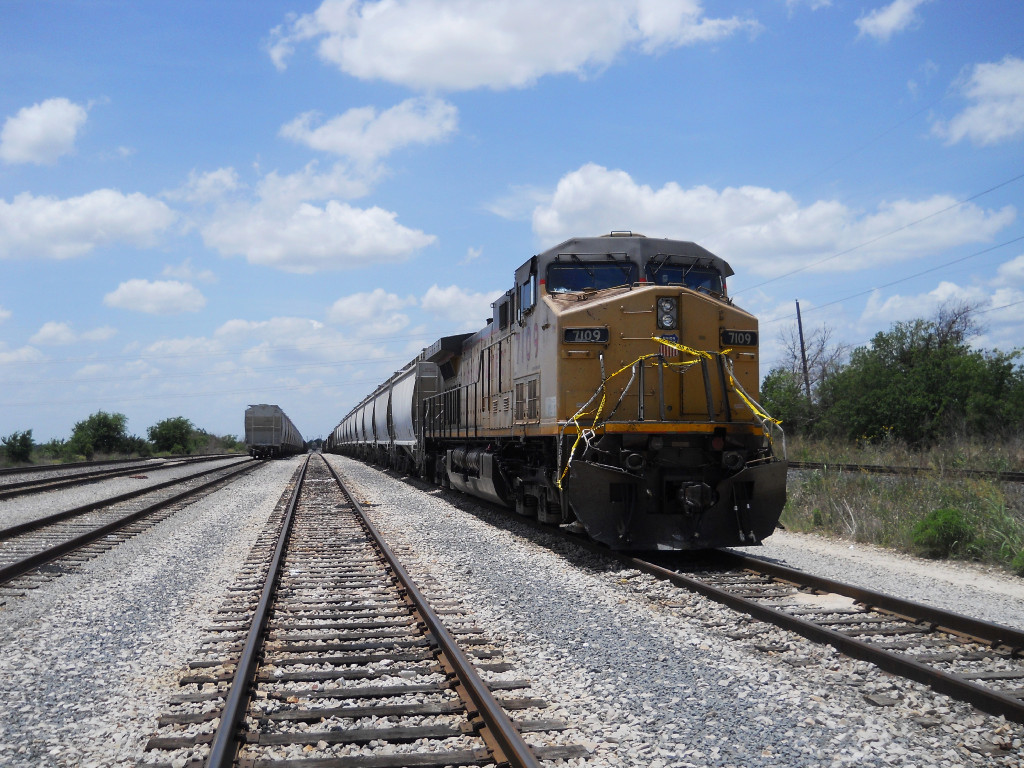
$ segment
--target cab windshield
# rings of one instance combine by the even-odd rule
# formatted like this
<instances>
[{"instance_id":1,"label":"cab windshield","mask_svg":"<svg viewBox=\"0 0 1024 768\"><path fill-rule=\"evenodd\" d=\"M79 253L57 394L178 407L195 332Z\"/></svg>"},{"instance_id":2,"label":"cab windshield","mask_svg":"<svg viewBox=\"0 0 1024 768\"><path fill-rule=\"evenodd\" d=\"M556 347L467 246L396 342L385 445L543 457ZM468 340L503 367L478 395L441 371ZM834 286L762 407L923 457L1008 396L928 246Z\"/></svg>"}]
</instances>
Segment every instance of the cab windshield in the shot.
<instances>
[{"instance_id":1,"label":"cab windshield","mask_svg":"<svg viewBox=\"0 0 1024 768\"><path fill-rule=\"evenodd\" d=\"M720 273L716 270L704 267L659 263L650 262L646 266L646 273L647 281L660 286L671 285L682 285L695 290L703 290L724 295L723 279Z\"/></svg>"},{"instance_id":2,"label":"cab windshield","mask_svg":"<svg viewBox=\"0 0 1024 768\"><path fill-rule=\"evenodd\" d=\"M575 260L570 262L556 262L549 265L547 275L547 289L549 293L563 293L592 291L613 288L638 282L638 268L635 263L622 261L602 261L598 262Z\"/></svg>"}]
</instances>

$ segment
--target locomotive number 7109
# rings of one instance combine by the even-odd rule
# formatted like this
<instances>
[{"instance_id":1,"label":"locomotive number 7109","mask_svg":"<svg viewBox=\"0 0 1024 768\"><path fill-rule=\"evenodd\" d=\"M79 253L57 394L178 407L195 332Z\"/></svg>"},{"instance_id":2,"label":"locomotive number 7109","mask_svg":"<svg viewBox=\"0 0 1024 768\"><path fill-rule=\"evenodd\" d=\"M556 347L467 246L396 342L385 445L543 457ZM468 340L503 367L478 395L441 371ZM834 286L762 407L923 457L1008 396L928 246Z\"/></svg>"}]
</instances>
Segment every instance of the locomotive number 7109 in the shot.
<instances>
[{"instance_id":1,"label":"locomotive number 7109","mask_svg":"<svg viewBox=\"0 0 1024 768\"><path fill-rule=\"evenodd\" d=\"M721 343L723 347L744 346L758 346L758 332L751 330L741 330L721 329Z\"/></svg>"},{"instance_id":2,"label":"locomotive number 7109","mask_svg":"<svg viewBox=\"0 0 1024 768\"><path fill-rule=\"evenodd\" d=\"M567 328L563 329L563 342L571 344L588 343L607 343L609 339L609 332L607 327L593 327L589 328Z\"/></svg>"}]
</instances>

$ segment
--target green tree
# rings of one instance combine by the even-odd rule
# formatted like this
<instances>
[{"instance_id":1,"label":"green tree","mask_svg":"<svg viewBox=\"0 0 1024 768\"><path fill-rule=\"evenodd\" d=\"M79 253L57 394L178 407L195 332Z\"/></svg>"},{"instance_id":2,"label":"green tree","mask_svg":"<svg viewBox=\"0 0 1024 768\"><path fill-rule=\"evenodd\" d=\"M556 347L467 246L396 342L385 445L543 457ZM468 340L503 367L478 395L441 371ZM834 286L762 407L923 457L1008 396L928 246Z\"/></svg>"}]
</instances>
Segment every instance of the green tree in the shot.
<instances>
[{"instance_id":1,"label":"green tree","mask_svg":"<svg viewBox=\"0 0 1024 768\"><path fill-rule=\"evenodd\" d=\"M190 420L180 416L163 420L148 428L148 436L157 451L166 452L191 453L194 444L193 435L194 427Z\"/></svg>"},{"instance_id":2,"label":"green tree","mask_svg":"<svg viewBox=\"0 0 1024 768\"><path fill-rule=\"evenodd\" d=\"M75 424L69 444L69 448L73 454L91 457L94 452L109 454L128 451L129 440L126 430L127 418L124 414L99 411L82 421Z\"/></svg>"},{"instance_id":3,"label":"green tree","mask_svg":"<svg viewBox=\"0 0 1024 768\"><path fill-rule=\"evenodd\" d=\"M8 461L14 463L26 463L31 461L31 456L34 444L32 437L32 429L26 431L14 432L7 437L0 438L0 442L4 447L6 455Z\"/></svg>"},{"instance_id":4,"label":"green tree","mask_svg":"<svg viewBox=\"0 0 1024 768\"><path fill-rule=\"evenodd\" d=\"M877 440L891 436L915 445L929 444L949 432L986 433L1022 426L1020 406L1024 401L1024 377L1015 362L1018 354L971 349L965 340L977 331L970 318L970 306L944 307L936 319L902 322L876 335L869 346L855 349L847 366L822 383L820 431L859 440Z\"/></svg>"},{"instance_id":5,"label":"green tree","mask_svg":"<svg viewBox=\"0 0 1024 768\"><path fill-rule=\"evenodd\" d=\"M811 420L813 406L807 399L804 386L799 374L785 368L778 367L769 372L762 383L760 389L761 404L772 417L780 419L786 432L792 434L805 431Z\"/></svg>"}]
</instances>

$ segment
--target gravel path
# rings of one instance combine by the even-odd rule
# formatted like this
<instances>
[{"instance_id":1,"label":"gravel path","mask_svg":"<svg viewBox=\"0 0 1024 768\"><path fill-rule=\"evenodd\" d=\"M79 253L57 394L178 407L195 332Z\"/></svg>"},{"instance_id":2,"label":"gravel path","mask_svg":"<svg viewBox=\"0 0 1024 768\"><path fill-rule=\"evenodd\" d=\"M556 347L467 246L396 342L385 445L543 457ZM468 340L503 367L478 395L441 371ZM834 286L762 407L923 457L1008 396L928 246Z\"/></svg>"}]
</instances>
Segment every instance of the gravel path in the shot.
<instances>
[{"instance_id":1,"label":"gravel path","mask_svg":"<svg viewBox=\"0 0 1024 768\"><path fill-rule=\"evenodd\" d=\"M413 547L419 557L409 566L414 575L430 576L460 597L489 633L509 642L507 657L533 680L535 691L562 706L553 716L563 716L584 735L592 754L588 766L887 766L1021 766L1022 726L1008 724L886 673L653 580L518 524L515 520L468 497L409 483L348 459L332 456L329 460L352 482L360 499L370 502L374 521L396 546ZM931 583L932 597L942 602L940 579Z\"/></svg>"},{"instance_id":2,"label":"gravel path","mask_svg":"<svg viewBox=\"0 0 1024 768\"><path fill-rule=\"evenodd\" d=\"M195 648L201 632L269 516L300 459L270 462L224 489L207 496L145 532L85 564L80 571L49 581L24 598L10 598L0 610L0 766L75 766L81 768L137 765L143 748Z\"/></svg>"},{"instance_id":3,"label":"gravel path","mask_svg":"<svg viewBox=\"0 0 1024 768\"><path fill-rule=\"evenodd\" d=\"M0 500L0 529L39 518L51 514L176 478L189 476L205 470L236 463L247 457L239 456L225 459L167 467L160 464L140 467L138 472L131 475L108 479L80 486Z\"/></svg>"}]
</instances>

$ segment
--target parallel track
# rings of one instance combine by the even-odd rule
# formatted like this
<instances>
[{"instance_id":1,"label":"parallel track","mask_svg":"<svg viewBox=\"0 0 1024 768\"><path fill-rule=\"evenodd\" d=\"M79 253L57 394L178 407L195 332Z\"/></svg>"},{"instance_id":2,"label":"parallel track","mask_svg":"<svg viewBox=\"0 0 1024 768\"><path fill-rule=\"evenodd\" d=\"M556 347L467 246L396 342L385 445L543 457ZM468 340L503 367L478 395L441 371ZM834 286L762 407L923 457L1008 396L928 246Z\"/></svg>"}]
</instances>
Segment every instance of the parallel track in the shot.
<instances>
[{"instance_id":1,"label":"parallel track","mask_svg":"<svg viewBox=\"0 0 1024 768\"><path fill-rule=\"evenodd\" d=\"M924 467L848 464L842 463L789 461L789 468L799 470L835 471L853 473L906 475L936 475L940 470ZM981 470L948 468L940 471L957 477L990 479L1002 482L1024 483L1024 472L1004 472L988 470Z\"/></svg>"},{"instance_id":2,"label":"parallel track","mask_svg":"<svg viewBox=\"0 0 1024 768\"><path fill-rule=\"evenodd\" d=\"M829 644L848 656L871 662L891 673L925 684L939 692L970 703L979 709L1018 722L1024 722L1024 632L802 572L732 552L720 552L721 566L683 573L642 559L623 558L634 567L769 623L794 632L816 642Z\"/></svg>"},{"instance_id":3,"label":"parallel track","mask_svg":"<svg viewBox=\"0 0 1024 768\"><path fill-rule=\"evenodd\" d=\"M187 464L221 460L226 456L200 456L198 457L184 457L170 460L160 464L150 464L125 467L108 468L63 474L58 476L0 484L0 500L36 493L75 487L108 479L137 473L141 470L157 470ZM54 471L52 468L44 471Z\"/></svg>"},{"instance_id":4,"label":"parallel track","mask_svg":"<svg viewBox=\"0 0 1024 768\"><path fill-rule=\"evenodd\" d=\"M91 547L106 547L134 535L142 521L154 522L150 517L210 488L256 468L258 464L246 458L237 463L205 470L185 477L177 478L43 517L0 530L0 586L9 586L12 582L75 552ZM154 497L142 505L128 503L145 496ZM162 491L185 485L185 490L170 494ZM198 485L187 485L200 480Z\"/></svg>"},{"instance_id":5,"label":"parallel track","mask_svg":"<svg viewBox=\"0 0 1024 768\"><path fill-rule=\"evenodd\" d=\"M207 766L249 766L262 768L430 766L496 764L536 768L538 760L577 757L587 753L581 747L529 747L521 733L558 731L565 726L558 721L521 719L513 725L505 710L535 710L547 705L534 699L496 699L492 691L526 688L524 681L484 681L483 677L507 670L488 640L464 624L447 629L325 460L311 457L306 460L277 516L253 551L242 582L233 588L233 598L223 607L192 673L180 681L193 690L177 699L175 711L161 719L162 732L146 746L156 760L202 758ZM455 641L455 635L478 661L473 664Z\"/></svg>"}]
</instances>

